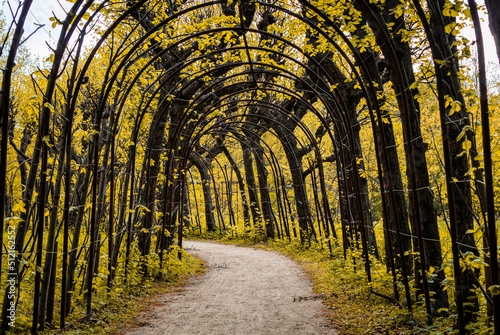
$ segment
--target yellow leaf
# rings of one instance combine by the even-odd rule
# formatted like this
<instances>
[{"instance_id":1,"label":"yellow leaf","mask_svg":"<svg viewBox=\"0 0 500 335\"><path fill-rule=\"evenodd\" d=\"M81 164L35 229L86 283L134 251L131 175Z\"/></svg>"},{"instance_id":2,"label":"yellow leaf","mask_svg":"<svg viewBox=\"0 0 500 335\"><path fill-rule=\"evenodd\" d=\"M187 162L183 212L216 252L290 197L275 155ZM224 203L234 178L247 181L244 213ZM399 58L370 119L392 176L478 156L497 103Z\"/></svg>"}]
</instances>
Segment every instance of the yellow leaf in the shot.
<instances>
[{"instance_id":1,"label":"yellow leaf","mask_svg":"<svg viewBox=\"0 0 500 335\"><path fill-rule=\"evenodd\" d=\"M54 106L48 102L45 102L44 105L44 107L48 108L53 112L55 111Z\"/></svg>"},{"instance_id":2,"label":"yellow leaf","mask_svg":"<svg viewBox=\"0 0 500 335\"><path fill-rule=\"evenodd\" d=\"M51 146L50 141L50 137L51 136L47 135L43 137L42 140L46 145L50 147Z\"/></svg>"},{"instance_id":3,"label":"yellow leaf","mask_svg":"<svg viewBox=\"0 0 500 335\"><path fill-rule=\"evenodd\" d=\"M54 53L53 55L52 53L50 56L45 59L45 61L49 62L53 62L55 57Z\"/></svg>"},{"instance_id":4,"label":"yellow leaf","mask_svg":"<svg viewBox=\"0 0 500 335\"><path fill-rule=\"evenodd\" d=\"M22 213L26 212L26 209L24 207L24 203L20 202L20 203L15 204L12 209L15 212L24 212Z\"/></svg>"},{"instance_id":5,"label":"yellow leaf","mask_svg":"<svg viewBox=\"0 0 500 335\"><path fill-rule=\"evenodd\" d=\"M457 141L459 141L466 133L468 129L472 130L472 127L469 125L468 125L464 127L462 131L458 136L456 140Z\"/></svg>"},{"instance_id":6,"label":"yellow leaf","mask_svg":"<svg viewBox=\"0 0 500 335\"><path fill-rule=\"evenodd\" d=\"M500 285L493 285L489 287L488 286L488 290L489 290L491 295L494 296L500 294Z\"/></svg>"}]
</instances>

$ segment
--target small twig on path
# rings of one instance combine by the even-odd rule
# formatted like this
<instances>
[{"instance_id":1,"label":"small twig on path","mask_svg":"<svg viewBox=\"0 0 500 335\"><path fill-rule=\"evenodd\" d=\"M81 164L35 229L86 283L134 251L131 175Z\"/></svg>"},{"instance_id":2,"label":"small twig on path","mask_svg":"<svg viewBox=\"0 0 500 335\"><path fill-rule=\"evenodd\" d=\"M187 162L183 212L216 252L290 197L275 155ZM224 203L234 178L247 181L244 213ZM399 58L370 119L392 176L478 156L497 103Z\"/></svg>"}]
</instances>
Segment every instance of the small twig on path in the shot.
<instances>
[{"instance_id":1,"label":"small twig on path","mask_svg":"<svg viewBox=\"0 0 500 335\"><path fill-rule=\"evenodd\" d=\"M329 294L324 294L309 296L301 297L303 296L295 297L293 298L293 302L297 302L311 300L322 299L326 297L337 297L337 294L335 293L331 293Z\"/></svg>"}]
</instances>

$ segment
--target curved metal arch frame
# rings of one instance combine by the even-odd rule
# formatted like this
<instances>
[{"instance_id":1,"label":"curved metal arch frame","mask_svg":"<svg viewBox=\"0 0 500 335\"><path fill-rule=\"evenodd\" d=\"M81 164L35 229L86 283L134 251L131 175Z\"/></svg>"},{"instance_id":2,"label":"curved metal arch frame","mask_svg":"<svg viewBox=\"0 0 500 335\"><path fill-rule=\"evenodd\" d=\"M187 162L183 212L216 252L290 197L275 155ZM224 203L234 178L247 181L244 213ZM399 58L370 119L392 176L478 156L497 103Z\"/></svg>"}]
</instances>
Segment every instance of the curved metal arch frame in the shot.
<instances>
[{"instance_id":1,"label":"curved metal arch frame","mask_svg":"<svg viewBox=\"0 0 500 335\"><path fill-rule=\"evenodd\" d=\"M279 139L279 136L272 131L270 131L268 129L261 125L253 122L245 121L235 121L228 123L226 118L223 126L231 125L233 123L237 125L250 124L255 127L264 128L262 129L268 130L266 133L270 133L275 137ZM211 127L204 132L207 133L212 133L212 130L217 129L218 125L216 124ZM276 160L274 154L267 143L264 142L274 160ZM257 146L261 145L251 138L247 138L246 140L252 142ZM242 141L241 137L233 136L235 138L241 143L246 144ZM184 158L184 162L188 162L186 161L190 159L186 156ZM180 170L185 169L182 164L180 167ZM237 118L240 116L234 116L230 118ZM201 138L204 134L200 134L199 138ZM193 147L196 143L196 141L193 141ZM187 153L191 152L191 150L186 150ZM288 131L295 137L289 129ZM253 151L254 148L248 147ZM235 130L237 128L231 128ZM276 175L274 172L273 170L273 174ZM270 162L272 161L268 159Z\"/></svg>"},{"instance_id":2,"label":"curved metal arch frame","mask_svg":"<svg viewBox=\"0 0 500 335\"><path fill-rule=\"evenodd\" d=\"M180 128L179 127L179 129L180 129Z\"/></svg>"},{"instance_id":3,"label":"curved metal arch frame","mask_svg":"<svg viewBox=\"0 0 500 335\"><path fill-rule=\"evenodd\" d=\"M320 174L320 180L322 191L322 197L326 203L326 187L324 183L324 174L322 166L321 154L320 153L315 138L306 126L299 120L298 124L305 133L308 138L313 145L315 149L315 156L317 157ZM293 114L289 114L280 107L270 104L266 104L267 108L271 108L280 113L287 115L293 116ZM231 117L226 117L224 120L226 121L231 118L238 118L242 115L236 115ZM275 120L264 116L260 116L260 118L268 119L268 121L275 122ZM185 152L190 152L191 148L185 146ZM197 141L196 137L191 146L192 148ZM198 137L199 138L207 131L203 131ZM293 134L290 129L286 129L289 133ZM217 124L211 126L211 128L216 128ZM324 207L328 204L324 203ZM260 104L264 104L261 101ZM261 106L257 104L256 106ZM363 229L361 233L363 234ZM311 107L314 109L314 107L310 106ZM297 157L294 158L297 160ZM326 121L324 124L326 125ZM324 120L321 121L324 122Z\"/></svg>"},{"instance_id":4,"label":"curved metal arch frame","mask_svg":"<svg viewBox=\"0 0 500 335\"><path fill-rule=\"evenodd\" d=\"M266 106L269 108L275 110L279 110L279 113L283 114L288 115L286 111L281 107L276 106L271 103L267 103L263 104L255 104L251 106L258 107ZM266 133L270 133L274 136L279 139L279 136L270 128L265 127L252 122L252 125L261 127L262 129L266 130ZM315 155L316 156L318 155L317 148L317 144L314 137L311 138L312 135L309 131L306 135L306 137L313 141ZM317 165L320 173L320 183L324 184L324 173L321 165ZM324 206L327 206L327 200L326 191L322 186L322 199L324 199ZM285 127L285 130L296 139L300 144L300 140L295 136L291 130ZM230 118L227 118L220 122L224 128L228 126L227 120ZM297 120L299 121L300 128L307 127L301 120ZM239 100L243 102L250 103L255 102L252 100ZM292 151L294 158L297 162L299 161L294 152ZM211 132L212 129L207 129L204 133ZM270 147L266 144L270 152L274 156ZM328 132L332 138L331 130L328 128ZM277 122L270 118L266 118L272 122ZM317 158L319 163L321 159L321 155ZM241 124L248 124L248 122L242 121ZM217 125L214 125L211 128L217 129ZM236 116L236 115L231 118L237 118L243 116ZM249 116L258 116L257 114L253 114ZM331 218L327 216L327 220L330 220ZM254 139L248 138L249 141ZM204 135L201 133L200 137ZM238 124L235 120L234 123ZM300 145L304 148L303 144Z\"/></svg>"},{"instance_id":5,"label":"curved metal arch frame","mask_svg":"<svg viewBox=\"0 0 500 335\"><path fill-rule=\"evenodd\" d=\"M314 91L316 90L310 86L309 86L313 92ZM299 80L303 80L302 79L298 77L293 77L296 78ZM352 166L353 164L356 168L358 166L353 162ZM309 84L303 81L304 84L307 85ZM326 104L326 105L328 109L329 104ZM319 94L316 95L320 97L321 100L321 96L319 96ZM174 136L177 138L180 136ZM354 160L355 160L355 156L354 158L351 159ZM347 199L349 202L349 197ZM355 197L358 198L359 200L359 197ZM180 129L180 128L181 127L177 128ZM368 268L367 271L368 273ZM177 135L179 135L178 133ZM342 147L341 145L340 147ZM355 185L354 187L356 187ZM202 94L201 95L202 97Z\"/></svg>"},{"instance_id":6,"label":"curved metal arch frame","mask_svg":"<svg viewBox=\"0 0 500 335\"><path fill-rule=\"evenodd\" d=\"M270 164L271 168L273 172L273 178L276 182L277 175L282 175L281 168L278 163L278 161L274 153L271 149L269 145L263 140L264 145L269 149L269 158L267 153L263 150L263 155ZM223 133L219 133L225 135L223 136L228 136L243 144L242 140L240 137L233 135L233 136ZM216 161L220 168L224 171L221 165L218 161L217 157L213 156L211 157ZM249 137L247 140L255 144L260 146L261 145ZM246 122L233 122L239 125ZM277 137L277 135L272 132L270 132L273 136ZM217 134L217 131L212 131L209 133L213 133ZM248 148L253 151L254 150L253 146ZM260 160L260 157L255 155L256 158ZM252 125L258 126L258 125L252 122ZM226 181L228 180L226 175L225 177ZM236 128L231 128L235 130L236 132ZM213 181L214 185L215 183L214 179Z\"/></svg>"},{"instance_id":7,"label":"curved metal arch frame","mask_svg":"<svg viewBox=\"0 0 500 335\"><path fill-rule=\"evenodd\" d=\"M243 27L240 29L245 30L245 28ZM152 31L156 29L157 28L150 30ZM232 27L231 30L234 30Z\"/></svg>"},{"instance_id":8,"label":"curved metal arch frame","mask_svg":"<svg viewBox=\"0 0 500 335\"><path fill-rule=\"evenodd\" d=\"M298 99L302 104L307 105L310 110L319 118L321 123L326 127L328 133L333 144L336 145L336 141L333 135L332 136L331 130L326 122L318 111L307 101L302 98L303 97L293 95L291 90L287 93L292 95L293 97ZM276 89L272 89L268 87L266 91L275 91L280 93L284 93L283 92ZM235 92L231 94L232 95L226 97L226 99L230 98L231 96L235 96L241 92ZM276 84L274 85L282 88L286 90L288 90L287 88ZM323 187L322 193L325 194L326 191ZM244 91L249 91L252 89L247 89L245 90L241 90ZM222 106L218 106L218 108L223 108L223 104ZM269 105L272 103L267 103L265 104ZM290 115L293 116L293 114Z\"/></svg>"},{"instance_id":9,"label":"curved metal arch frame","mask_svg":"<svg viewBox=\"0 0 500 335\"><path fill-rule=\"evenodd\" d=\"M325 125L327 123L323 121ZM335 140L333 138L333 140L335 144ZM313 109L314 111L314 108ZM208 113L208 112L207 111L207 113Z\"/></svg>"},{"instance_id":10,"label":"curved metal arch frame","mask_svg":"<svg viewBox=\"0 0 500 335\"><path fill-rule=\"evenodd\" d=\"M336 145L336 141L332 133L330 128L328 127L328 123L324 119L319 112L315 110L314 106L313 106L307 101L302 98L303 97L291 95L298 99L301 103L307 106L320 120L321 124L323 124L326 128L331 140L334 145ZM232 96L235 96L241 92L234 92L229 96L225 98L228 99ZM269 88L266 89L269 91L274 91L282 93L284 92ZM322 193L323 195L326 194L326 189L323 188ZM265 105L270 106L272 106L272 103L265 103ZM252 100L248 100L245 102L252 102ZM222 109L224 105L220 106L218 107ZM252 89L246 89L248 90L243 90L245 91L249 91ZM291 117L295 116L292 114L290 114ZM294 92L292 92L290 90L289 94ZM287 88L281 87L285 89ZM300 119L299 122L301 122ZM323 173L320 174L323 175Z\"/></svg>"}]
</instances>

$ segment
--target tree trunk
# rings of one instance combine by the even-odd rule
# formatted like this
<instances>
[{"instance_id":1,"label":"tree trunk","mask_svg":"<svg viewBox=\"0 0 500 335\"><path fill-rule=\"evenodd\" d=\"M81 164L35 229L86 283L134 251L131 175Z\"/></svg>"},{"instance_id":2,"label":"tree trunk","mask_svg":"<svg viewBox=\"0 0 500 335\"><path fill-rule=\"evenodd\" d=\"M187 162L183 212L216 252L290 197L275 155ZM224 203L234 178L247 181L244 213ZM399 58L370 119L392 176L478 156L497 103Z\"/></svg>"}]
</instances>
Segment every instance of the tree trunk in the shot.
<instances>
[{"instance_id":1,"label":"tree trunk","mask_svg":"<svg viewBox=\"0 0 500 335\"><path fill-rule=\"evenodd\" d=\"M238 166L234 160L226 146L224 144L223 148L223 152L228 160L230 164L232 169L235 173L239 187L240 195L242 202L243 211L244 225L248 229L250 225L250 210L246 195L245 184L240 170Z\"/></svg>"},{"instance_id":2,"label":"tree trunk","mask_svg":"<svg viewBox=\"0 0 500 335\"><path fill-rule=\"evenodd\" d=\"M262 147L255 147L254 153L255 153L257 169L261 203L262 211L264 219L267 238L272 238L273 240L275 236L274 225L274 220L273 213L267 180L268 172L265 166L264 161L264 153Z\"/></svg>"},{"instance_id":3,"label":"tree trunk","mask_svg":"<svg viewBox=\"0 0 500 335\"><path fill-rule=\"evenodd\" d=\"M253 161L251 147L248 143L242 142L243 158L244 162L246 185L247 183L251 212L255 231L258 236L263 234L262 220L260 212L259 204L259 200L256 188L256 184L254 171L253 166Z\"/></svg>"},{"instance_id":4,"label":"tree trunk","mask_svg":"<svg viewBox=\"0 0 500 335\"><path fill-rule=\"evenodd\" d=\"M79 243L85 208L90 181L91 171L90 169L86 169L84 173L79 173L75 186L74 196L71 203L74 210L70 212L70 227L73 227L73 237L71 247L69 254L67 281L67 287L69 292L75 291L75 283L74 281L80 245ZM67 293L66 306L66 313L70 313L72 295L74 294L71 293ZM82 166L90 166L91 149L90 149Z\"/></svg>"},{"instance_id":5,"label":"tree trunk","mask_svg":"<svg viewBox=\"0 0 500 335\"><path fill-rule=\"evenodd\" d=\"M278 126L275 129L283 146L290 170L292 179L294 193L295 203L299 224L301 243L309 244L311 238L313 234L310 208L304 181L302 177L303 171L301 156L296 155L297 145L296 140L293 134L287 133L287 131Z\"/></svg>"},{"instance_id":6,"label":"tree trunk","mask_svg":"<svg viewBox=\"0 0 500 335\"><path fill-rule=\"evenodd\" d=\"M207 228L208 232L215 232L216 228L212 198L210 183L211 180L207 165L202 161L201 157L197 154L193 152L189 157L191 161L197 168L200 174L202 182L202 187L204 196L205 204L205 216Z\"/></svg>"},{"instance_id":7,"label":"tree trunk","mask_svg":"<svg viewBox=\"0 0 500 335\"><path fill-rule=\"evenodd\" d=\"M449 157L445 157L449 162L451 183L448 188L448 195L453 204L455 221L450 223L456 228L456 236L452 236L455 240L458 255L465 255L471 252L475 257L479 255L475 242L473 234L468 234L467 231L474 228L472 208L472 197L470 188L469 165L467 154L462 156L464 140L471 140L467 137L458 138L466 126L470 124L464 99L461 93L461 86L458 69L458 60L455 55L456 47L452 44L456 41L454 36L445 32L445 26L453 22L455 18L442 16L445 0L428 0L428 6L430 10L430 29L435 44L434 49L434 56L444 60L437 71L439 71L443 82L441 87L444 98L449 97L454 101L458 101L461 106L459 111L451 112L448 107L441 115L441 123L445 127L444 132L449 135L443 137L443 146L446 146L449 152ZM474 320L474 314L479 310L479 303L476 295L471 291L476 285L476 278L479 272L466 269L455 275L461 276L461 286L456 284L456 299L464 301L464 324L468 324ZM455 262L460 261L455 258Z\"/></svg>"},{"instance_id":8,"label":"tree trunk","mask_svg":"<svg viewBox=\"0 0 500 335\"><path fill-rule=\"evenodd\" d=\"M394 8L400 4L398 1L388 0L384 9L380 14L378 7L369 7L358 1L357 6L364 14L386 59L387 69L395 91L399 107L403 111L405 104L408 108L407 111L408 115L401 113L403 125L403 135L405 147L408 180L411 180L410 173L414 175L416 180L415 191L409 192L410 218L413 232L417 232L414 211L419 210L422 235L427 266L440 269L442 262L440 238L436 211L434 207L434 196L430 188L429 174L425 154L427 146L423 141L421 132L419 103L415 98L419 93L417 88L410 89L415 82L410 45L402 39L400 34L395 33L390 35L389 28L385 25L385 21L391 23L396 27L405 27L404 16L396 17L391 14ZM430 283L430 290L434 292L435 303L434 311L448 306L447 294L442 290L440 283L444 278L444 272L439 270L437 279ZM415 209L413 205L414 192L418 192L419 208ZM419 272L415 271L417 286L421 287L421 277ZM412 144L413 158L409 157L408 143ZM403 74L401 83L398 76L398 68ZM414 237L414 246L419 245ZM388 40L387 36L393 36L392 40ZM397 59L391 56L394 52ZM401 100L406 96L406 101ZM386 20L382 19L383 14ZM406 90L410 94L405 94Z\"/></svg>"}]
</instances>

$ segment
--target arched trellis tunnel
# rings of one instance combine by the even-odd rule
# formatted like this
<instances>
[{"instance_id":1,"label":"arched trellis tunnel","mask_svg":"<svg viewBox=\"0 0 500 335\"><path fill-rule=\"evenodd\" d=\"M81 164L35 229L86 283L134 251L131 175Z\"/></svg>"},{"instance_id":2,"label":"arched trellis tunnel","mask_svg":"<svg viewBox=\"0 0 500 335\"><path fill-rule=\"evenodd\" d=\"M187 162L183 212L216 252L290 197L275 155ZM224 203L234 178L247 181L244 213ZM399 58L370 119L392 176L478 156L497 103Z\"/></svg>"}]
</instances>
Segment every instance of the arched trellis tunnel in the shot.
<instances>
[{"instance_id":1,"label":"arched trellis tunnel","mask_svg":"<svg viewBox=\"0 0 500 335\"><path fill-rule=\"evenodd\" d=\"M87 316L92 312L93 300L137 276L161 277L174 245L181 247L184 233L218 232L258 239L298 240L305 247L317 242L330 250L341 247L345 258L361 258L367 282L378 280L371 275L374 263L384 264L393 277L392 296L412 312L415 303L424 302L428 324L444 310L456 317L456 327L461 334L484 314L500 333L500 311L497 246L494 187L498 185L491 157L496 157L488 104L483 46L476 3L442 0L313 2L305 1L76 1L66 18L53 18L54 25L61 25L61 35L47 67L31 74L31 99L11 84L30 76L14 67L24 25L32 0L23 2L4 46L8 51L2 85L2 126L0 206L4 247L1 282L7 287L3 296L2 331L10 329L9 308L34 303L22 313L32 316L33 334L53 322L55 309L61 328L84 300ZM455 33L462 20L475 22L479 89L475 90L465 76L470 43ZM488 3L493 34L498 24L494 4Z\"/></svg>"}]
</instances>

